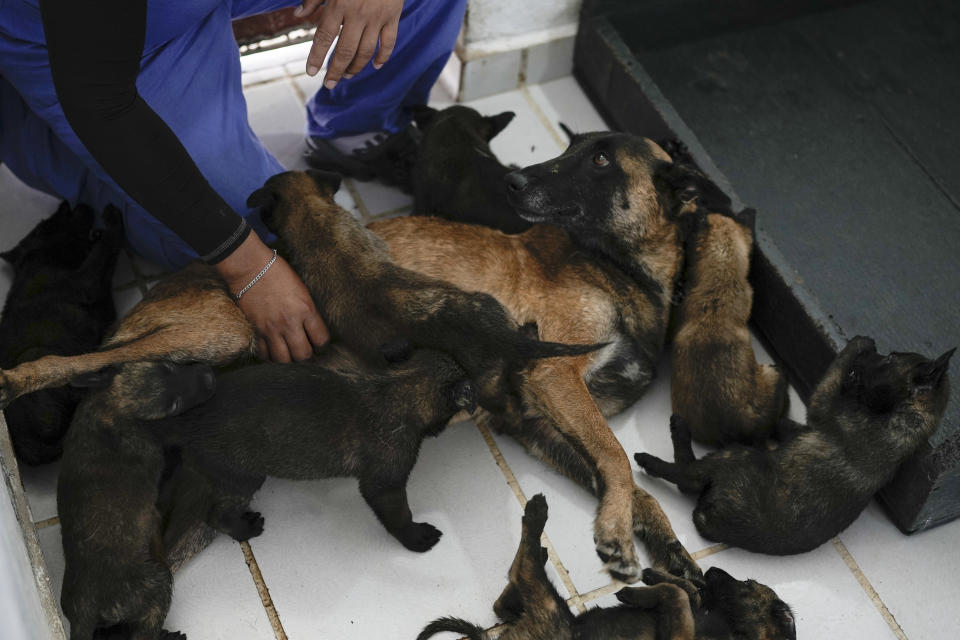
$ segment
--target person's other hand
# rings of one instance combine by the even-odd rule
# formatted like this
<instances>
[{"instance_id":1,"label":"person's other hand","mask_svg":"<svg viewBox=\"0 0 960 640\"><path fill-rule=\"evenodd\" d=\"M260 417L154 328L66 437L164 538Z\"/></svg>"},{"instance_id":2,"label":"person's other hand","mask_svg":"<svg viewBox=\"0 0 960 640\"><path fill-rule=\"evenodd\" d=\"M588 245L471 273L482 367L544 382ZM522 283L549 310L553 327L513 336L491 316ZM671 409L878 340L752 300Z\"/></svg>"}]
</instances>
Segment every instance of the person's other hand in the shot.
<instances>
[{"instance_id":1,"label":"person's other hand","mask_svg":"<svg viewBox=\"0 0 960 640\"><path fill-rule=\"evenodd\" d=\"M311 77L318 72L334 40L339 36L339 40L331 58L323 85L328 89L333 89L342 77L348 79L361 71L376 53L373 63L374 68L378 69L389 59L396 43L399 21L403 6L403 0L329 0L324 4L323 0L304 0L294 13L298 16L311 15L318 7L323 6L311 49L307 59L307 72Z\"/></svg>"},{"instance_id":2,"label":"person's other hand","mask_svg":"<svg viewBox=\"0 0 960 640\"><path fill-rule=\"evenodd\" d=\"M304 284L286 261L279 257L276 261L257 283L243 294L237 304L257 331L259 356L278 362L302 361L311 357L314 346L320 347L329 340L329 333ZM215 266L226 281L231 293L236 294L257 275L273 256L273 251L261 242L254 232L228 257Z\"/></svg>"}]
</instances>

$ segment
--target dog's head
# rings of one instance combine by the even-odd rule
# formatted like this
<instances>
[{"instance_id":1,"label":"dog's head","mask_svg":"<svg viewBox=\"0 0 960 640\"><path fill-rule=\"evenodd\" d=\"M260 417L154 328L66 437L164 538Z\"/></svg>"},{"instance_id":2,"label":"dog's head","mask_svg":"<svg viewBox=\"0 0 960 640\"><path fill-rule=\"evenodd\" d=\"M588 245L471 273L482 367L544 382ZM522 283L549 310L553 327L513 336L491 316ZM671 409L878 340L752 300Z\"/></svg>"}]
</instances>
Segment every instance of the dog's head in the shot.
<instances>
[{"instance_id":1,"label":"dog's head","mask_svg":"<svg viewBox=\"0 0 960 640\"><path fill-rule=\"evenodd\" d=\"M709 611L723 616L733 633L733 637L755 640L796 640L796 631L794 617L790 607L770 588L753 580L738 581L718 567L711 567L704 575L705 585L701 590L702 606Z\"/></svg>"},{"instance_id":2,"label":"dog's head","mask_svg":"<svg viewBox=\"0 0 960 640\"><path fill-rule=\"evenodd\" d=\"M451 143L464 139L488 143L512 121L515 115L512 111L503 112L493 116L484 116L472 108L460 105L455 105L439 111L426 106L416 107L412 113L417 126L439 142Z\"/></svg>"},{"instance_id":3,"label":"dog's head","mask_svg":"<svg viewBox=\"0 0 960 640\"><path fill-rule=\"evenodd\" d=\"M258 208L261 219L270 231L282 236L291 222L291 213L305 209L320 212L333 204L333 199L341 183L341 176L335 173L317 170L289 171L277 174L269 178L264 185L249 196L246 203L249 208Z\"/></svg>"},{"instance_id":4,"label":"dog's head","mask_svg":"<svg viewBox=\"0 0 960 640\"><path fill-rule=\"evenodd\" d=\"M933 359L914 353L893 352L886 355L879 354L873 339L859 336L851 340L830 366L811 397L809 413L813 419L837 418L850 429L864 430L863 437L871 441L908 452L932 434L944 412L949 396L949 382L947 374L951 357L956 349L952 349Z\"/></svg>"},{"instance_id":5,"label":"dog's head","mask_svg":"<svg viewBox=\"0 0 960 640\"><path fill-rule=\"evenodd\" d=\"M115 415L149 420L165 418L179 414L209 399L215 391L216 379L212 368L205 364L177 364L167 361L129 363L76 377L70 382L73 387L97 389L106 410Z\"/></svg>"},{"instance_id":6,"label":"dog's head","mask_svg":"<svg viewBox=\"0 0 960 640\"><path fill-rule=\"evenodd\" d=\"M477 392L475 386L464 369L453 358L442 352L432 349L415 349L407 360L392 367L400 374L406 376L414 388L406 393L409 397L402 400L412 401L416 420L427 427L430 434L435 435L457 414L464 411L471 415L477 408Z\"/></svg>"},{"instance_id":7,"label":"dog's head","mask_svg":"<svg viewBox=\"0 0 960 640\"><path fill-rule=\"evenodd\" d=\"M69 202L63 202L54 214L40 222L13 248L0 254L3 259L16 269L28 263L40 266L46 266L65 269L73 269L80 266L89 253L95 238L92 234L94 211L83 204L71 209Z\"/></svg>"}]
</instances>

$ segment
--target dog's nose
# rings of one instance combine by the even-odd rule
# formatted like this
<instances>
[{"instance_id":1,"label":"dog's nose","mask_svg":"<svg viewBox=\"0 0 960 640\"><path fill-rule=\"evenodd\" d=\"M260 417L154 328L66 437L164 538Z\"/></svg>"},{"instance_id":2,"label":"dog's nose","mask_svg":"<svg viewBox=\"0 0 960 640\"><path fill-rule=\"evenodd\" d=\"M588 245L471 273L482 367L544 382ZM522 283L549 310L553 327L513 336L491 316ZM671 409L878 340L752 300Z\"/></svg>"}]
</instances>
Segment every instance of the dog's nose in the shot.
<instances>
[{"instance_id":1,"label":"dog's nose","mask_svg":"<svg viewBox=\"0 0 960 640\"><path fill-rule=\"evenodd\" d=\"M527 186L528 182L527 178L519 171L513 171L505 175L505 178L511 190L516 191L521 191Z\"/></svg>"}]
</instances>

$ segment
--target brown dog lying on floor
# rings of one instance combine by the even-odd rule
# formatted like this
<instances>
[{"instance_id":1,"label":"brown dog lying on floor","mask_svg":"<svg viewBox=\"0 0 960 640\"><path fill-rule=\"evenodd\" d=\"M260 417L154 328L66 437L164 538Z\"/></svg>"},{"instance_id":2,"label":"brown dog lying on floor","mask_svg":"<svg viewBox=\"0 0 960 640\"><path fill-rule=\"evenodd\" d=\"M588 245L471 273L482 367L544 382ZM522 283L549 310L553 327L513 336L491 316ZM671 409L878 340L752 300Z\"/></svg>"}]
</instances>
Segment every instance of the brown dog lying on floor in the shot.
<instances>
[{"instance_id":1,"label":"brown dog lying on floor","mask_svg":"<svg viewBox=\"0 0 960 640\"><path fill-rule=\"evenodd\" d=\"M735 215L728 209L721 213L709 213L699 220L696 229L688 238L685 273L685 295L679 309L678 329L672 344L671 402L673 413L684 417L695 440L712 445L738 441L746 444L763 442L770 437L788 402L786 377L773 365L760 365L756 361L747 324L752 304L753 291L747 279L753 242L754 209L747 209Z\"/></svg>"},{"instance_id":2,"label":"brown dog lying on floor","mask_svg":"<svg viewBox=\"0 0 960 640\"><path fill-rule=\"evenodd\" d=\"M717 568L712 568L705 574L705 585L700 592L690 581L649 569L643 571L643 581L650 586L623 589L616 595L623 604L612 608L596 608L575 616L549 580L544 569L547 556L539 541L547 519L547 502L539 493L528 501L523 515L521 542L509 572L509 582L494 606L494 612L507 624L494 635L462 619L442 618L429 623L416 639L425 640L440 632L455 632L473 640L607 640L796 640L796 631L792 611L770 588L754 581L739 581Z\"/></svg>"},{"instance_id":3,"label":"brown dog lying on floor","mask_svg":"<svg viewBox=\"0 0 960 640\"><path fill-rule=\"evenodd\" d=\"M674 482L683 492L700 494L692 517L697 530L707 539L731 544L756 552L782 555L811 551L842 531L854 521L877 491L892 478L901 463L934 433L949 398L949 385L946 374L954 348L933 361L915 353L878 354L873 340L866 337L855 337L834 360L810 397L807 426L784 419L778 425L779 447L769 451L735 444L696 460L684 421L675 415L671 420L675 462L669 463L647 453L636 453L636 461L648 474Z\"/></svg>"},{"instance_id":4,"label":"brown dog lying on floor","mask_svg":"<svg viewBox=\"0 0 960 640\"><path fill-rule=\"evenodd\" d=\"M634 484L629 460L605 420L637 401L651 381L664 346L674 287L682 265L681 216L694 209L705 177L682 166L673 165L669 156L652 141L623 133L596 133L576 136L560 157L507 175L519 215L533 222L550 222L512 236L488 228L423 217L395 218L370 223L369 228L383 238L397 264L449 282L465 290L488 292L503 304L519 324L535 323L541 339L582 344L609 343L594 354L536 362L523 378L524 415L488 416L482 419L495 430L511 435L529 451L602 498L593 532L598 553L613 576L632 583L641 576L633 539L634 532L643 540L657 567L694 579L701 575L696 563L681 546L657 501Z\"/></svg>"}]
</instances>

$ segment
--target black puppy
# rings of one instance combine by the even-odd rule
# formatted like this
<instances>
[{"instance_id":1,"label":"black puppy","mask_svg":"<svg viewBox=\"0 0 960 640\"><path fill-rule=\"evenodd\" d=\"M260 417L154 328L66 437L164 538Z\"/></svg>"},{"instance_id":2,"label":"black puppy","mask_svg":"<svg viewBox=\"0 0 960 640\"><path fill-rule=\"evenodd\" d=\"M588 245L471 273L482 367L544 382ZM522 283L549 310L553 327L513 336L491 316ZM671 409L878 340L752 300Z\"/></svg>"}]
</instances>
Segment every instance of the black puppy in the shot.
<instances>
[{"instance_id":1,"label":"black puppy","mask_svg":"<svg viewBox=\"0 0 960 640\"><path fill-rule=\"evenodd\" d=\"M807 426L783 419L778 426L779 447L769 451L734 445L696 461L690 443L690 430L678 415L670 419L676 462L671 464L643 452L635 455L638 464L650 474L674 482L685 492L701 493L693 517L697 530L706 538L769 554L791 554L812 550L850 525L902 463L934 432L948 401L949 387L946 372L953 349L933 361L915 353L878 354L872 339L856 336L836 358L810 397Z\"/></svg>"},{"instance_id":2,"label":"black puppy","mask_svg":"<svg viewBox=\"0 0 960 640\"><path fill-rule=\"evenodd\" d=\"M161 540L161 516L157 509L158 489L164 465L164 453L158 440L142 427L143 422L177 414L211 397L215 383L214 373L207 365L177 365L166 362L131 363L80 378L73 384L96 388L79 405L64 443L64 453L58 481L57 502L61 525L65 567L61 606L70 623L70 640L90 640L98 629L109 629L134 640L175 640L183 635L161 630L170 604L172 579Z\"/></svg>"},{"instance_id":3,"label":"black puppy","mask_svg":"<svg viewBox=\"0 0 960 640\"><path fill-rule=\"evenodd\" d=\"M0 370L50 354L71 355L91 351L99 345L115 314L110 285L123 237L119 211L111 207L103 214L107 225L104 231L93 231L94 212L82 204L73 210L65 201L54 215L42 221L12 249L0 255L14 268L14 280L0 319ZM15 452L21 461L31 464L49 463L60 456L62 440L81 395L77 389L63 387L43 390L19 399L4 410Z\"/></svg>"},{"instance_id":4,"label":"black puppy","mask_svg":"<svg viewBox=\"0 0 960 640\"><path fill-rule=\"evenodd\" d=\"M509 124L515 114L509 111L493 116L485 116L466 106L456 105L440 111L425 106L414 108L414 119L423 133L413 175L414 189L414 215L436 216L455 221L489 226L508 233L520 233L533 225L521 219L507 200L507 185L503 177L512 170L500 162L490 149L489 142Z\"/></svg>"},{"instance_id":5,"label":"black puppy","mask_svg":"<svg viewBox=\"0 0 960 640\"><path fill-rule=\"evenodd\" d=\"M178 488L165 539L168 548L200 519L240 540L262 532L262 519L247 508L251 497L268 475L293 479L358 477L360 492L386 529L408 549L424 552L434 546L442 533L429 524L413 522L406 494L406 483L425 437L438 434L457 413L476 409L476 392L462 369L449 357L437 351L417 350L407 362L380 369L367 367L341 349L333 348L317 361L284 365L265 364L243 368L220 375L217 394L211 401L183 415L149 425L168 446L179 447L189 478Z\"/></svg>"},{"instance_id":6,"label":"black puppy","mask_svg":"<svg viewBox=\"0 0 960 640\"><path fill-rule=\"evenodd\" d=\"M546 550L540 546L540 539L547 517L547 503L539 493L528 502L524 511L521 541L509 574L509 582L494 606L494 612L507 624L496 637L500 640L726 640L740 639L761 640L795 640L796 634L792 611L770 588L754 581L739 581L714 566L705 575L705 587L700 591L689 581L652 569L643 570L642 579L649 587L624 588L616 596L625 604L612 608L596 608L576 617L550 582L545 573ZM461 619L441 618L429 624L416 639L423 640L443 631L455 632L474 640L489 640L493 637L480 627Z\"/></svg>"}]
</instances>

